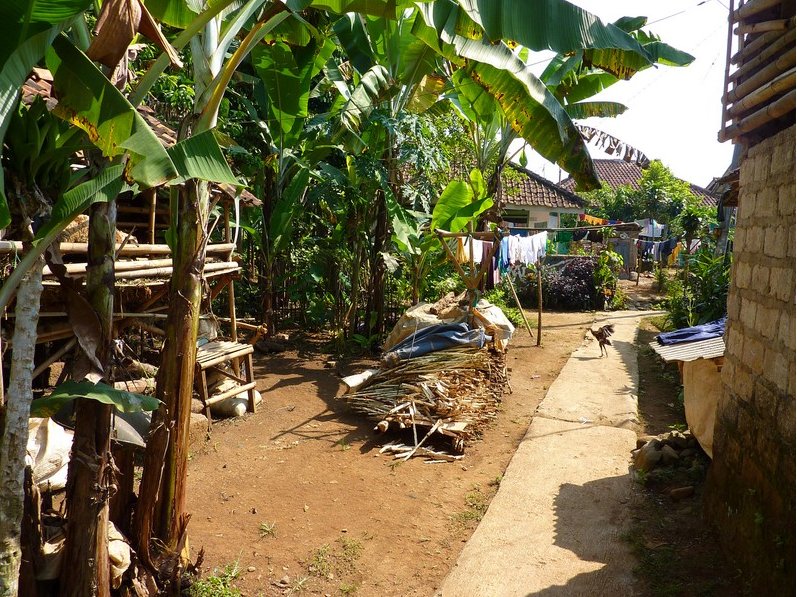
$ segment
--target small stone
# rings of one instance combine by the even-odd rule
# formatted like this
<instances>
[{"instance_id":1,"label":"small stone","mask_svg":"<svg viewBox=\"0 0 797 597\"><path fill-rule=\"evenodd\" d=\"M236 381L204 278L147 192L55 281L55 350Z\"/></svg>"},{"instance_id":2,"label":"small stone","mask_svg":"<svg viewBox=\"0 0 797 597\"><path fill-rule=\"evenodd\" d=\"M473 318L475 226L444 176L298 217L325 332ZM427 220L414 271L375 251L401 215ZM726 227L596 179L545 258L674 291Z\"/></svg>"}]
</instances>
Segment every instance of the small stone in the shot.
<instances>
[{"instance_id":1,"label":"small stone","mask_svg":"<svg viewBox=\"0 0 797 597\"><path fill-rule=\"evenodd\" d=\"M687 458L695 456L697 454L697 450L693 448L685 448L687 449L683 449L680 453L680 457L683 458Z\"/></svg>"},{"instance_id":2,"label":"small stone","mask_svg":"<svg viewBox=\"0 0 797 597\"><path fill-rule=\"evenodd\" d=\"M252 507L250 511L251 514L257 514L257 509L256 507Z\"/></svg>"},{"instance_id":3,"label":"small stone","mask_svg":"<svg viewBox=\"0 0 797 597\"><path fill-rule=\"evenodd\" d=\"M646 443L640 450L634 460L634 466L637 470L644 471L649 471L661 460L662 454L660 450L661 444L659 440L655 439Z\"/></svg>"},{"instance_id":4,"label":"small stone","mask_svg":"<svg viewBox=\"0 0 797 597\"><path fill-rule=\"evenodd\" d=\"M669 494L671 499L676 502L690 497L694 495L694 486L686 486L684 487L676 488L671 490Z\"/></svg>"},{"instance_id":5,"label":"small stone","mask_svg":"<svg viewBox=\"0 0 797 597\"><path fill-rule=\"evenodd\" d=\"M682 449L687 448L689 443L689 439L681 432L677 431L673 431L668 434L667 440L666 438L665 443L671 446L676 449Z\"/></svg>"},{"instance_id":6,"label":"small stone","mask_svg":"<svg viewBox=\"0 0 797 597\"><path fill-rule=\"evenodd\" d=\"M286 575L282 577L279 582L282 584L286 585L290 584L290 577L287 575Z\"/></svg>"},{"instance_id":7,"label":"small stone","mask_svg":"<svg viewBox=\"0 0 797 597\"><path fill-rule=\"evenodd\" d=\"M648 435L644 435L639 437L638 437L636 441L636 445L637 449L642 448L645 444L654 439L659 439L654 436Z\"/></svg>"},{"instance_id":8,"label":"small stone","mask_svg":"<svg viewBox=\"0 0 797 597\"><path fill-rule=\"evenodd\" d=\"M256 567L254 566L249 566L247 569L248 572L254 572L256 571Z\"/></svg>"},{"instance_id":9,"label":"small stone","mask_svg":"<svg viewBox=\"0 0 797 597\"><path fill-rule=\"evenodd\" d=\"M346 528L342 528L341 531L341 533L347 533L348 531L348 529Z\"/></svg>"},{"instance_id":10,"label":"small stone","mask_svg":"<svg viewBox=\"0 0 797 597\"><path fill-rule=\"evenodd\" d=\"M679 456L677 452L669 445L665 444L661 450L661 461L663 465L668 466L678 462Z\"/></svg>"}]
</instances>

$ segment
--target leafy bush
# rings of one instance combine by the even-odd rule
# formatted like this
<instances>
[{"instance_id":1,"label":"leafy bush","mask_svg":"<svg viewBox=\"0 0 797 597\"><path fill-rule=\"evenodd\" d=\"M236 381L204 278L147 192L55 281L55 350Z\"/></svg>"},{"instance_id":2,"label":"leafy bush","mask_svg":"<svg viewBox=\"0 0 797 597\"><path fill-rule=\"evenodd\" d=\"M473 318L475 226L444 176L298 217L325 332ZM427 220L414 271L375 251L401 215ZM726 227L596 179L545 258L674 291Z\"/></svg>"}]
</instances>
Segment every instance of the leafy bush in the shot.
<instances>
[{"instance_id":1,"label":"leafy bush","mask_svg":"<svg viewBox=\"0 0 797 597\"><path fill-rule=\"evenodd\" d=\"M544 308L567 310L592 310L599 299L602 308L603 295L597 296L595 284L595 273L597 262L597 257L576 257L559 264L548 266L543 266L541 271L543 303ZM528 275L530 293L533 305L536 306L537 290L536 272L532 267Z\"/></svg>"},{"instance_id":2,"label":"leafy bush","mask_svg":"<svg viewBox=\"0 0 797 597\"><path fill-rule=\"evenodd\" d=\"M728 288L730 276L730 255L715 257L710 250L701 250L688 258L688 266L685 270L686 281L679 279L670 282L666 304L669 322L676 328L688 327L719 319L726 313Z\"/></svg>"},{"instance_id":3,"label":"leafy bush","mask_svg":"<svg viewBox=\"0 0 797 597\"><path fill-rule=\"evenodd\" d=\"M483 298L494 305L500 308L506 316L516 327L524 325L522 315L515 303L510 291L504 287L503 282L502 285L484 293Z\"/></svg>"}]
</instances>

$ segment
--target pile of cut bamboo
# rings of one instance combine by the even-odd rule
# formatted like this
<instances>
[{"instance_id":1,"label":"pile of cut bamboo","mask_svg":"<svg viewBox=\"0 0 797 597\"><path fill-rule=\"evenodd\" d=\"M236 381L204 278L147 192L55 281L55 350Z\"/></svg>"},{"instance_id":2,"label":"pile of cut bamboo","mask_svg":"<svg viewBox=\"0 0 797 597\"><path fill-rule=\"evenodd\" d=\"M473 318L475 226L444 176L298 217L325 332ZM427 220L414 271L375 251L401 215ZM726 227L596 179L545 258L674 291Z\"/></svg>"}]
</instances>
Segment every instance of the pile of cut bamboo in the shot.
<instances>
[{"instance_id":1,"label":"pile of cut bamboo","mask_svg":"<svg viewBox=\"0 0 797 597\"><path fill-rule=\"evenodd\" d=\"M479 436L484 425L496 417L503 394L509 389L504 353L483 349L457 347L434 352L401 362L396 366L378 371L345 397L352 409L376 422L375 430L385 433L392 425L401 429L412 428L414 435L414 446L389 444L381 450L394 453L394 458L406 460L415 455L424 455L436 461L449 461L461 458L466 442ZM455 456L421 447L436 432L449 438ZM418 439L418 428L429 429L424 438Z\"/></svg>"}]
</instances>

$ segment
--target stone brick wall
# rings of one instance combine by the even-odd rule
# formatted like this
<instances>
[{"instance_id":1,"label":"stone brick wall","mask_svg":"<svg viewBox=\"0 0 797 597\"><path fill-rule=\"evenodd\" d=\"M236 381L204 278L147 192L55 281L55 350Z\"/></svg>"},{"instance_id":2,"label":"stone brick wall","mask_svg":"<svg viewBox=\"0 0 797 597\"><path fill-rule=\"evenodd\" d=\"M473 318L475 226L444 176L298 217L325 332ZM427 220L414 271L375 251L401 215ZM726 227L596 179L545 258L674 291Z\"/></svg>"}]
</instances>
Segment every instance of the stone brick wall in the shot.
<instances>
[{"instance_id":1,"label":"stone brick wall","mask_svg":"<svg viewBox=\"0 0 797 597\"><path fill-rule=\"evenodd\" d=\"M745 572L750 588L773 591L777 594L794 594L795 568L795 129L794 125L750 149L742 162L726 334L726 356L722 374L723 391L717 414L714 441L714 454L706 496L707 514L718 529L724 546Z\"/></svg>"}]
</instances>

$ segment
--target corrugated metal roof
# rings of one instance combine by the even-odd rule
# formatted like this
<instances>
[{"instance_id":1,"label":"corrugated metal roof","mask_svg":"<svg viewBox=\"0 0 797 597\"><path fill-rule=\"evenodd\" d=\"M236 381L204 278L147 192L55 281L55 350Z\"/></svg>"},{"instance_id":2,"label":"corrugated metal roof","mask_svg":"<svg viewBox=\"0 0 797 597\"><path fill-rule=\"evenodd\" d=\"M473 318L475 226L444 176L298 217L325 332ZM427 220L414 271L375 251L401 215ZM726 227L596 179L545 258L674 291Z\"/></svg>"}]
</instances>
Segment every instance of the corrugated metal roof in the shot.
<instances>
[{"instance_id":1,"label":"corrugated metal roof","mask_svg":"<svg viewBox=\"0 0 797 597\"><path fill-rule=\"evenodd\" d=\"M657 341L650 342L649 346L667 362L678 361L682 361L686 362L701 359L710 359L722 357L725 351L724 339L720 337L710 339L664 346Z\"/></svg>"}]
</instances>

